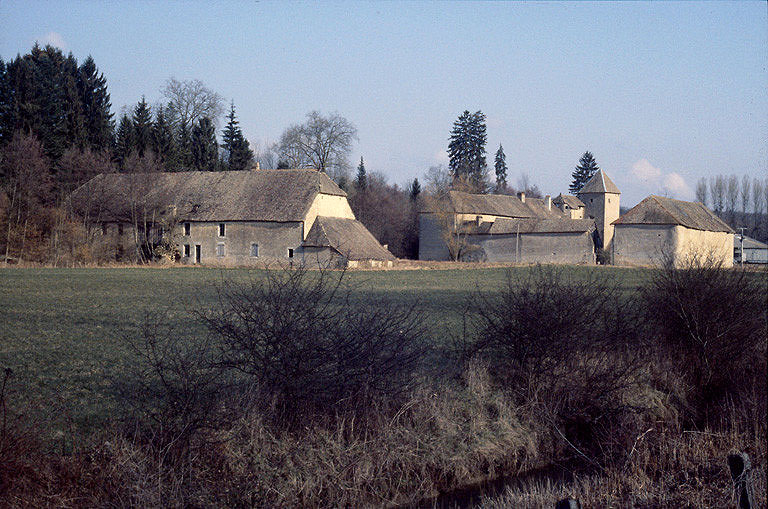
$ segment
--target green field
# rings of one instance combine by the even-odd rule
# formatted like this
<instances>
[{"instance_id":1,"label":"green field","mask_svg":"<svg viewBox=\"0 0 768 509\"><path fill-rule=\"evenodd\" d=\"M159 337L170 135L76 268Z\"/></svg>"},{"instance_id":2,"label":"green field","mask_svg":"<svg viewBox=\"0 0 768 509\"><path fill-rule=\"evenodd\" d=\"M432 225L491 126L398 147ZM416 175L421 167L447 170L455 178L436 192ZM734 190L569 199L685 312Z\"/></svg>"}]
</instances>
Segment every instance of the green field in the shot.
<instances>
[{"instance_id":1,"label":"green field","mask_svg":"<svg viewBox=\"0 0 768 509\"><path fill-rule=\"evenodd\" d=\"M110 391L112 380L121 376L121 366L128 353L122 338L135 333L146 312L152 310L169 310L181 329L194 327L185 312L191 307L215 305L215 286L225 281L242 281L263 276L262 271L238 269L173 268L91 268L87 269L1 269L0 275L0 367L14 370L14 385L23 401L47 408L62 408L78 427L90 428L98 424L113 407ZM386 305L391 302L420 303L430 316L436 342L444 341L449 335L460 331L462 309L478 289L491 293L499 290L506 280L506 268L441 270L402 270L349 272L346 277L354 285L353 298L362 305ZM648 279L652 271L635 269L573 267L564 269L579 278L593 271L602 271L629 292ZM187 334L193 337L201 332L193 329ZM525 272L531 268L508 269Z\"/></svg>"}]
</instances>

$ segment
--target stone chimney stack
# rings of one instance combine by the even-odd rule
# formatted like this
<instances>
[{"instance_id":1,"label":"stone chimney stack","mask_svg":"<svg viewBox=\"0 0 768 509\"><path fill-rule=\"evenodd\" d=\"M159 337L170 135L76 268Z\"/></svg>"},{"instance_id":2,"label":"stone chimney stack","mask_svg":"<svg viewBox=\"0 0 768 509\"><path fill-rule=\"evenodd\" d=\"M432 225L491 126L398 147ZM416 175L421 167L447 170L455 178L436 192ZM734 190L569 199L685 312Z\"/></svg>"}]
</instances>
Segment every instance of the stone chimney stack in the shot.
<instances>
[{"instance_id":1,"label":"stone chimney stack","mask_svg":"<svg viewBox=\"0 0 768 509\"><path fill-rule=\"evenodd\" d=\"M525 203L525 192L518 192L517 195L521 202L524 203Z\"/></svg>"},{"instance_id":2,"label":"stone chimney stack","mask_svg":"<svg viewBox=\"0 0 768 509\"><path fill-rule=\"evenodd\" d=\"M260 163L257 161L255 164L254 168L256 171L260 170Z\"/></svg>"},{"instance_id":3,"label":"stone chimney stack","mask_svg":"<svg viewBox=\"0 0 768 509\"><path fill-rule=\"evenodd\" d=\"M551 211L552 207L552 202L551 197L550 195L546 195L544 201L545 199L545 206L547 210L547 211Z\"/></svg>"}]
</instances>

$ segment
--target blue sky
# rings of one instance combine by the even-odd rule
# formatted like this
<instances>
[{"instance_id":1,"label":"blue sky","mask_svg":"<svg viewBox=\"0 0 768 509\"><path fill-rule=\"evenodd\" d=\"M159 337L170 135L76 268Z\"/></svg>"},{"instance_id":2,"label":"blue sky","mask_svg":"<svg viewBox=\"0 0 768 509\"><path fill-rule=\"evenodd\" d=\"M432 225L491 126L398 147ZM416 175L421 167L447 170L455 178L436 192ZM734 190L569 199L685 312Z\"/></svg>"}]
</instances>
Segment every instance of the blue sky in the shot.
<instances>
[{"instance_id":1,"label":"blue sky","mask_svg":"<svg viewBox=\"0 0 768 509\"><path fill-rule=\"evenodd\" d=\"M286 126L301 121L309 110L337 111L357 125L360 135L351 158L365 157L367 169L384 173L391 182L402 183L423 174L429 166L448 161L445 152L452 123L463 110L481 110L487 114L489 165L500 142L504 145L513 185L523 171L546 193L566 192L571 172L583 151L590 150L623 192L622 205L632 205L652 192L690 200L697 178L720 173L765 176L768 165L768 9L766 2L600 3L543 3L375 2L371 3L213 2L37 2L2 0L0 7L0 57L7 59L28 51L35 41L56 44L82 60L90 53L107 78L115 112L145 96L154 103L166 78L199 79L236 105L244 132L253 144L275 141Z\"/></svg>"}]
</instances>

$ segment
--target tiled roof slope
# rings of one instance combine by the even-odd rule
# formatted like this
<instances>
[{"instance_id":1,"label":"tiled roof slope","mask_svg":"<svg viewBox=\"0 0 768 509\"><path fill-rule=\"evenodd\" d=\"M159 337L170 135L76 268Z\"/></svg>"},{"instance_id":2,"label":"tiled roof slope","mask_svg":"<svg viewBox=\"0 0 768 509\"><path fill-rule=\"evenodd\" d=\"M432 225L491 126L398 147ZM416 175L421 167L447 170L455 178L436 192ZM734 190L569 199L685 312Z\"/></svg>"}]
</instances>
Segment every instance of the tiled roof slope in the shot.
<instances>
[{"instance_id":1,"label":"tiled roof slope","mask_svg":"<svg viewBox=\"0 0 768 509\"><path fill-rule=\"evenodd\" d=\"M529 198L523 203L517 196L490 194L477 194L458 191L449 191L447 201L449 210L456 213L465 214L488 215L503 217L536 218L557 218L562 217L562 212L554 206L551 210L547 210L543 199Z\"/></svg>"},{"instance_id":2,"label":"tiled roof slope","mask_svg":"<svg viewBox=\"0 0 768 509\"><path fill-rule=\"evenodd\" d=\"M656 224L679 225L698 230L724 232L732 233L732 229L723 221L701 203L683 201L659 196L651 195L613 222L614 225L644 224Z\"/></svg>"},{"instance_id":3,"label":"tiled roof slope","mask_svg":"<svg viewBox=\"0 0 768 509\"><path fill-rule=\"evenodd\" d=\"M577 209L580 207L585 207L585 205L578 197L571 195L566 195L560 194L553 199L553 203L564 203L573 209Z\"/></svg>"},{"instance_id":4,"label":"tiled roof slope","mask_svg":"<svg viewBox=\"0 0 768 509\"><path fill-rule=\"evenodd\" d=\"M395 260L394 256L378 242L362 223L353 219L327 217L319 216L315 221L303 244L307 247L330 247L351 260Z\"/></svg>"},{"instance_id":5,"label":"tiled roof slope","mask_svg":"<svg viewBox=\"0 0 768 509\"><path fill-rule=\"evenodd\" d=\"M302 221L318 193L340 196L347 196L325 173L310 169L290 170L271 170L204 172L172 172L133 174L100 174L72 193L72 202L76 211L89 211L92 215L97 208L102 220L123 220L131 216L131 209L137 206L164 212L174 206L179 220L200 221L268 221L285 222Z\"/></svg>"},{"instance_id":6,"label":"tiled roof slope","mask_svg":"<svg viewBox=\"0 0 768 509\"><path fill-rule=\"evenodd\" d=\"M577 194L596 193L608 193L621 194L618 188L608 176L600 168L592 177L589 181L587 181Z\"/></svg>"}]
</instances>

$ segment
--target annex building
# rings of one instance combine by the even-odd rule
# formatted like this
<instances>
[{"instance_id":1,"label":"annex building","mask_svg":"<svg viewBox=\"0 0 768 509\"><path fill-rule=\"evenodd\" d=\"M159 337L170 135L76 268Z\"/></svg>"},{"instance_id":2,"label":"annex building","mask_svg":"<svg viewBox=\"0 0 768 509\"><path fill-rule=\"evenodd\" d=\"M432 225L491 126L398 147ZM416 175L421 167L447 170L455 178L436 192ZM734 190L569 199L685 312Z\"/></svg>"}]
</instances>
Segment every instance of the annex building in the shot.
<instances>
[{"instance_id":1,"label":"annex building","mask_svg":"<svg viewBox=\"0 0 768 509\"><path fill-rule=\"evenodd\" d=\"M292 263L335 267L376 266L391 266L395 259L354 216L345 193L325 173L310 169L270 170L125 174L100 174L72 194L73 209L89 224L99 225L102 234L118 255L138 248L137 239L147 239L149 245L170 245L178 262L185 264L205 264L235 266Z\"/></svg>"},{"instance_id":2,"label":"annex building","mask_svg":"<svg viewBox=\"0 0 768 509\"><path fill-rule=\"evenodd\" d=\"M533 263L593 264L597 261L625 265L652 265L660 262L666 253L677 265L691 255L713 256L725 266L733 266L733 231L702 204L651 196L620 217L620 190L602 170L598 170L576 195L559 195L554 198L533 199L520 192L517 196L468 193L450 190L445 197L428 204L419 215L419 260L450 260L454 259L495 262Z\"/></svg>"}]
</instances>

